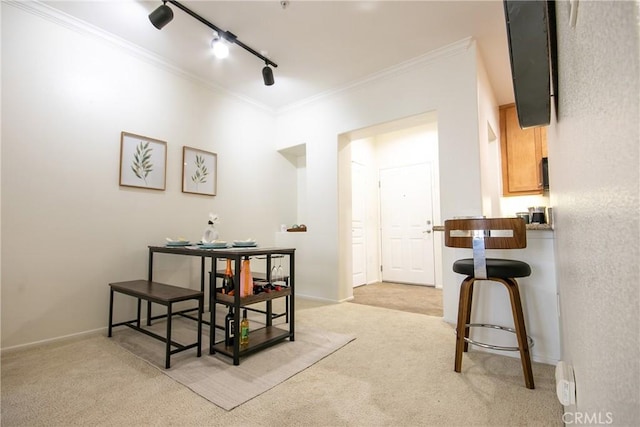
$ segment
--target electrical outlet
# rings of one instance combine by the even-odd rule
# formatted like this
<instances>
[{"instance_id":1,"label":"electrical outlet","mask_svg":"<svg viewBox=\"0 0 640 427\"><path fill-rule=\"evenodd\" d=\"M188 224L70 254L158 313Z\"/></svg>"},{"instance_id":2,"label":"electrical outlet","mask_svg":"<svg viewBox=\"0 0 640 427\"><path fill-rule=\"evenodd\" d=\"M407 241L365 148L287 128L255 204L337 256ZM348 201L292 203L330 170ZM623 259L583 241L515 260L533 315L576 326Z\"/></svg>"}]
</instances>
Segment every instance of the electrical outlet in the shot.
<instances>
[{"instance_id":1,"label":"electrical outlet","mask_svg":"<svg viewBox=\"0 0 640 427\"><path fill-rule=\"evenodd\" d=\"M556 382L556 388L557 396L561 404L565 406L576 404L576 387L574 374L572 366L561 360L556 366L555 374Z\"/></svg>"}]
</instances>

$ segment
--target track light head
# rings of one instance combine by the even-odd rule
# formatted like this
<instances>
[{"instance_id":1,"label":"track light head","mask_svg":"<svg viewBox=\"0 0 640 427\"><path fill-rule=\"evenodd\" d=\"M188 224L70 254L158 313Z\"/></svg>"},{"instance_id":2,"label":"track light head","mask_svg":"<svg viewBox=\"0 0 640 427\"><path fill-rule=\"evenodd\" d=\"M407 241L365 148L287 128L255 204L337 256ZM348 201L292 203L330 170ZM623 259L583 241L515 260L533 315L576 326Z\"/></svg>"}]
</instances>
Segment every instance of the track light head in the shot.
<instances>
[{"instance_id":1,"label":"track light head","mask_svg":"<svg viewBox=\"0 0 640 427\"><path fill-rule=\"evenodd\" d=\"M218 32L214 31L213 39L212 40L211 45L214 56L219 59L225 59L229 54L229 48L228 43Z\"/></svg>"},{"instance_id":2,"label":"track light head","mask_svg":"<svg viewBox=\"0 0 640 427\"><path fill-rule=\"evenodd\" d=\"M166 3L160 6L149 15L149 19L153 26L159 30L169 23L173 18L173 13L172 9L168 7Z\"/></svg>"},{"instance_id":3,"label":"track light head","mask_svg":"<svg viewBox=\"0 0 640 427\"><path fill-rule=\"evenodd\" d=\"M274 84L274 80L273 71L267 64L262 70L263 79L266 86L270 86Z\"/></svg>"}]
</instances>

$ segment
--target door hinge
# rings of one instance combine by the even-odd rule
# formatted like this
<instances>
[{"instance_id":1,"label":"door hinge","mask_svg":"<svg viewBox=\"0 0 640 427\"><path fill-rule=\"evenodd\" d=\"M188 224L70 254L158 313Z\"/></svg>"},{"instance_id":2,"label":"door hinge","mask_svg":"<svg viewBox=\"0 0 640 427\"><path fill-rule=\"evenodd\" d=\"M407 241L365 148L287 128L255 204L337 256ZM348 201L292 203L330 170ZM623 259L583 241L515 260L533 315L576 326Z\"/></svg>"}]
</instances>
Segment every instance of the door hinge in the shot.
<instances>
[{"instance_id":1,"label":"door hinge","mask_svg":"<svg viewBox=\"0 0 640 427\"><path fill-rule=\"evenodd\" d=\"M382 273L383 269L383 267L381 264L380 266L380 270Z\"/></svg>"}]
</instances>

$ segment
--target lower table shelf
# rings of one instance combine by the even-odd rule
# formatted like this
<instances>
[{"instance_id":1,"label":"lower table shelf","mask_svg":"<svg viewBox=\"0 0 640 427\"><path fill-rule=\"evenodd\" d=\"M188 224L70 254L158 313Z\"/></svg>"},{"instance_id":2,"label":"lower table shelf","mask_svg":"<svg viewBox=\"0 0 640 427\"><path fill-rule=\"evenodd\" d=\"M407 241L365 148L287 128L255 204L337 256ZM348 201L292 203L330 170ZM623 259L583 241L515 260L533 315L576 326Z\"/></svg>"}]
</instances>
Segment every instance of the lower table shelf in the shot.
<instances>
[{"instance_id":1,"label":"lower table shelf","mask_svg":"<svg viewBox=\"0 0 640 427\"><path fill-rule=\"evenodd\" d=\"M268 326L254 330L250 330L249 337L249 342L246 347L240 346L240 348L238 356L241 357L260 350L275 344L289 337L293 341L292 334L288 331L275 326ZM214 344L213 350L230 357L233 357L234 353L234 346L227 346L224 341Z\"/></svg>"},{"instance_id":2,"label":"lower table shelf","mask_svg":"<svg viewBox=\"0 0 640 427\"><path fill-rule=\"evenodd\" d=\"M264 292L259 294L248 295L240 298L240 307L244 307L248 305L271 300L291 295L292 291L290 287L285 287L279 291ZM223 294L216 289L215 298L215 302L223 303L227 305L234 305L235 301L235 297L231 295Z\"/></svg>"}]
</instances>

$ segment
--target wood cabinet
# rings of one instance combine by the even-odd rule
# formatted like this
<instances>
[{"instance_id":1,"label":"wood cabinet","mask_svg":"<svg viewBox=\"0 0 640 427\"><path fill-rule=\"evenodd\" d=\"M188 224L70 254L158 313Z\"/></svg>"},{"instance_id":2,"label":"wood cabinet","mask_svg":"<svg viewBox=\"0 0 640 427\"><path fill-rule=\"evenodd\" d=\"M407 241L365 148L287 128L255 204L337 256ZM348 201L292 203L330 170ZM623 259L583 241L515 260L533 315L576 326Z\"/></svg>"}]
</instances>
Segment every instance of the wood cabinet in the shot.
<instances>
[{"instance_id":1,"label":"wood cabinet","mask_svg":"<svg viewBox=\"0 0 640 427\"><path fill-rule=\"evenodd\" d=\"M543 194L541 160L547 156L546 127L540 127L525 129L520 129L515 104L500 106L501 147L502 167L503 195L507 196Z\"/></svg>"}]
</instances>

